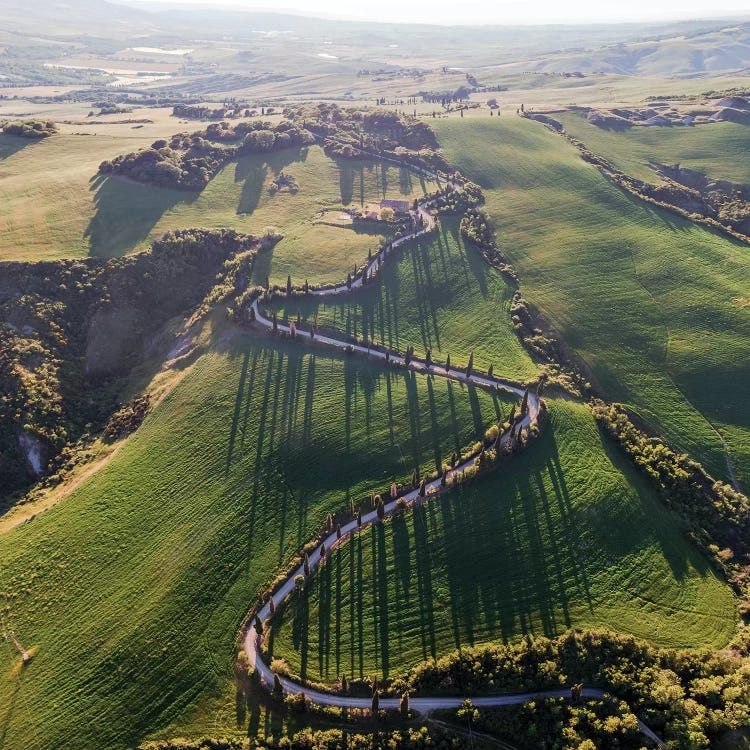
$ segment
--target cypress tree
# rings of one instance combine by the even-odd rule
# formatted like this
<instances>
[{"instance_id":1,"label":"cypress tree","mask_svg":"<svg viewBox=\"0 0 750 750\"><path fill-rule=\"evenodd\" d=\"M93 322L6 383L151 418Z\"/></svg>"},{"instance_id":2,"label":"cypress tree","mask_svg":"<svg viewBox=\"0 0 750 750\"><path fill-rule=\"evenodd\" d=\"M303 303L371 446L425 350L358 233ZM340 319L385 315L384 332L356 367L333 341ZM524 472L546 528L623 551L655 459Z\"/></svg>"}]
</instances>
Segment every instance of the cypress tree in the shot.
<instances>
[{"instance_id":1,"label":"cypress tree","mask_svg":"<svg viewBox=\"0 0 750 750\"><path fill-rule=\"evenodd\" d=\"M456 466L458 459L456 452L453 452L451 458L451 468L453 468Z\"/></svg>"},{"instance_id":2,"label":"cypress tree","mask_svg":"<svg viewBox=\"0 0 750 750\"><path fill-rule=\"evenodd\" d=\"M333 518L330 512L327 515L326 522L327 530L330 530L329 531L333 529Z\"/></svg>"},{"instance_id":3,"label":"cypress tree","mask_svg":"<svg viewBox=\"0 0 750 750\"><path fill-rule=\"evenodd\" d=\"M516 404L514 403L511 408L508 421L512 424L513 424L515 417Z\"/></svg>"},{"instance_id":4,"label":"cypress tree","mask_svg":"<svg viewBox=\"0 0 750 750\"><path fill-rule=\"evenodd\" d=\"M490 364L488 371L488 377L491 378L493 377L493 370L494 368L493 364Z\"/></svg>"},{"instance_id":5,"label":"cypress tree","mask_svg":"<svg viewBox=\"0 0 750 750\"><path fill-rule=\"evenodd\" d=\"M273 331L277 331L278 329L277 313L275 312L273 313L272 322L272 327Z\"/></svg>"},{"instance_id":6,"label":"cypress tree","mask_svg":"<svg viewBox=\"0 0 750 750\"><path fill-rule=\"evenodd\" d=\"M470 356L466 371L466 373L467 377L471 377L471 376L473 372L473 363L474 357L473 350L470 354Z\"/></svg>"},{"instance_id":7,"label":"cypress tree","mask_svg":"<svg viewBox=\"0 0 750 750\"><path fill-rule=\"evenodd\" d=\"M445 367L446 372L448 372L450 369L450 354L448 354L446 358L446 362Z\"/></svg>"},{"instance_id":8,"label":"cypress tree","mask_svg":"<svg viewBox=\"0 0 750 750\"><path fill-rule=\"evenodd\" d=\"M259 616L257 615L256 614L255 620L254 627L258 635L262 635L263 631L263 626Z\"/></svg>"},{"instance_id":9,"label":"cypress tree","mask_svg":"<svg viewBox=\"0 0 750 750\"><path fill-rule=\"evenodd\" d=\"M327 551L324 541L321 545L320 550L320 556L321 560L325 558Z\"/></svg>"},{"instance_id":10,"label":"cypress tree","mask_svg":"<svg viewBox=\"0 0 750 750\"><path fill-rule=\"evenodd\" d=\"M415 468L412 475L412 479L411 482L413 487L416 487L419 481L418 469Z\"/></svg>"},{"instance_id":11,"label":"cypress tree","mask_svg":"<svg viewBox=\"0 0 750 750\"><path fill-rule=\"evenodd\" d=\"M307 552L304 553L303 564L303 568L305 576L310 576L310 564L309 557Z\"/></svg>"},{"instance_id":12,"label":"cypress tree","mask_svg":"<svg viewBox=\"0 0 750 750\"><path fill-rule=\"evenodd\" d=\"M290 273L287 278L286 287L287 295L291 295L292 289L292 285Z\"/></svg>"},{"instance_id":13,"label":"cypress tree","mask_svg":"<svg viewBox=\"0 0 750 750\"><path fill-rule=\"evenodd\" d=\"M400 711L403 718L409 718L409 696L408 692L404 692L401 698L400 707Z\"/></svg>"},{"instance_id":14,"label":"cypress tree","mask_svg":"<svg viewBox=\"0 0 750 750\"><path fill-rule=\"evenodd\" d=\"M269 290L270 286L270 279L268 275L267 274L265 281L265 285L264 285L266 290Z\"/></svg>"},{"instance_id":15,"label":"cypress tree","mask_svg":"<svg viewBox=\"0 0 750 750\"><path fill-rule=\"evenodd\" d=\"M350 273L348 273L347 276L346 285L348 289L351 289L352 285L352 277Z\"/></svg>"},{"instance_id":16,"label":"cypress tree","mask_svg":"<svg viewBox=\"0 0 750 750\"><path fill-rule=\"evenodd\" d=\"M342 536L341 525L337 523L336 532L337 539L341 539Z\"/></svg>"},{"instance_id":17,"label":"cypress tree","mask_svg":"<svg viewBox=\"0 0 750 750\"><path fill-rule=\"evenodd\" d=\"M372 699L371 708L373 716L377 717L379 710L379 696L377 690L373 694Z\"/></svg>"},{"instance_id":18,"label":"cypress tree","mask_svg":"<svg viewBox=\"0 0 750 750\"><path fill-rule=\"evenodd\" d=\"M428 349L426 353L426 364L427 368L431 367L432 363L431 349Z\"/></svg>"},{"instance_id":19,"label":"cypress tree","mask_svg":"<svg viewBox=\"0 0 750 750\"><path fill-rule=\"evenodd\" d=\"M357 523L358 527L361 527L362 525L362 516L361 511L358 511L357 516Z\"/></svg>"},{"instance_id":20,"label":"cypress tree","mask_svg":"<svg viewBox=\"0 0 750 750\"><path fill-rule=\"evenodd\" d=\"M275 603L273 598L272 595L269 599L269 610L271 615L275 614Z\"/></svg>"},{"instance_id":21,"label":"cypress tree","mask_svg":"<svg viewBox=\"0 0 750 750\"><path fill-rule=\"evenodd\" d=\"M378 503L377 508L377 515L380 520L384 519L385 511L384 503L381 499Z\"/></svg>"},{"instance_id":22,"label":"cypress tree","mask_svg":"<svg viewBox=\"0 0 750 750\"><path fill-rule=\"evenodd\" d=\"M315 333L315 329L314 324L311 323L310 332L310 338L313 339L314 339Z\"/></svg>"},{"instance_id":23,"label":"cypress tree","mask_svg":"<svg viewBox=\"0 0 750 750\"><path fill-rule=\"evenodd\" d=\"M279 700L283 699L283 688L278 674L274 673L274 678L273 697Z\"/></svg>"},{"instance_id":24,"label":"cypress tree","mask_svg":"<svg viewBox=\"0 0 750 750\"><path fill-rule=\"evenodd\" d=\"M526 414L528 407L528 387L524 392L524 393L521 405L521 414Z\"/></svg>"},{"instance_id":25,"label":"cypress tree","mask_svg":"<svg viewBox=\"0 0 750 750\"><path fill-rule=\"evenodd\" d=\"M426 495L426 483L424 479L423 479L420 484L419 489L419 496L423 499Z\"/></svg>"},{"instance_id":26,"label":"cypress tree","mask_svg":"<svg viewBox=\"0 0 750 750\"><path fill-rule=\"evenodd\" d=\"M348 691L348 680L345 673L344 675L343 673L341 680L341 689L343 693L347 693Z\"/></svg>"}]
</instances>

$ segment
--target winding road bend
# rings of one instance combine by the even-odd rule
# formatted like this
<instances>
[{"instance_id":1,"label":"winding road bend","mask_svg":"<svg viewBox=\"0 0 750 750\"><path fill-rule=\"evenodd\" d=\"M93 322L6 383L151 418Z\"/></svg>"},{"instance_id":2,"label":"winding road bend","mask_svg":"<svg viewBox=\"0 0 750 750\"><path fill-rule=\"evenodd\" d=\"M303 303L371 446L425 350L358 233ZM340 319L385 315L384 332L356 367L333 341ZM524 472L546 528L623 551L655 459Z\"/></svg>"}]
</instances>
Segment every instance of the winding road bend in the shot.
<instances>
[{"instance_id":1,"label":"winding road bend","mask_svg":"<svg viewBox=\"0 0 750 750\"><path fill-rule=\"evenodd\" d=\"M467 375L464 371L411 358L407 364L403 355L386 353L381 350L316 333L313 340L305 332L297 331L294 338L302 341L308 339L319 345L325 345L343 351L354 352L423 374L443 377L491 391L504 390L523 398L525 389L502 379L478 374ZM345 283L329 288L310 290L309 295L319 297L347 294L364 286L363 276L375 281L382 265L401 245L435 230L437 222L430 212L430 201L422 201L413 214L415 230L385 246L372 258L362 273L349 284ZM271 617L269 600L247 617L248 625L244 635L244 648L250 666L254 668L265 688L273 689L275 675L262 657L262 639L252 624L256 615L264 625L264 632L268 633L268 623ZM280 682L285 695L303 693L315 703L340 707L371 709L371 699L347 696L312 689L279 675ZM308 558L311 577L326 558L321 556L321 544L330 553L359 530L380 521L376 509L362 515L361 526L355 519L342 526L340 539L336 530L320 541ZM489 695L470 697L476 707L492 707L523 704L535 698L570 697L570 689L557 689L509 695ZM444 488L439 477L425 484L425 497L420 497L419 488L408 491L385 504L385 516L394 515L400 499L410 504L428 501L450 487L450 481ZM428 713L432 710L458 708L465 696L410 697L410 708L419 713ZM304 574L304 565L300 564L292 570L284 582L272 592L275 607L282 605L295 591L295 578ZM528 390L527 409L515 423L515 427L528 428L539 412L539 400L536 394ZM252 304L256 324L271 330L275 323L263 312L257 299ZM476 458L472 457L448 472L447 480L473 466ZM581 696L588 700L602 698L604 691L594 688L583 688ZM400 698L381 698L379 704L384 710L400 707ZM639 720L640 730L661 748L664 743ZM512 438L513 426L501 436L500 446L505 446ZM277 320L276 329L291 335L290 326ZM447 189L460 190L462 186L458 181L448 181ZM426 170L417 170L420 174L437 180L440 176Z\"/></svg>"}]
</instances>

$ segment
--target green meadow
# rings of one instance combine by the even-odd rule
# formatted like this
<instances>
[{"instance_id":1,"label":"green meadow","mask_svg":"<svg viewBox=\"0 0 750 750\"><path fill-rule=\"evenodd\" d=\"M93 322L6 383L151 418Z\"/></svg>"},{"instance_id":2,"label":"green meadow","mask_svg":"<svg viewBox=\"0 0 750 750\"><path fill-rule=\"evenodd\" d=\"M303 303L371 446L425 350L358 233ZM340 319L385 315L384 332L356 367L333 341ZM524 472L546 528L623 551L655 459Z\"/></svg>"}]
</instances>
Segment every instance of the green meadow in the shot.
<instances>
[{"instance_id":1,"label":"green meadow","mask_svg":"<svg viewBox=\"0 0 750 750\"><path fill-rule=\"evenodd\" d=\"M336 550L318 572L301 599L285 607L272 641L273 656L285 659L294 673L311 680L336 681L339 677L394 676L424 659L436 657L468 644L516 638L526 633L552 636L570 628L605 628L633 634L658 645L723 647L732 636L737 618L733 596L683 534L679 519L665 509L651 488L612 446L604 443L586 406L558 399L551 402L549 426L538 441L493 474L384 523L371 526Z\"/></svg>"},{"instance_id":2,"label":"green meadow","mask_svg":"<svg viewBox=\"0 0 750 750\"><path fill-rule=\"evenodd\" d=\"M206 731L208 707L231 691L235 635L257 593L333 513L409 477L416 466L425 472L474 439L511 408L508 400L446 381L383 368L360 358L329 356L303 346L240 335L202 357L106 465L55 506L0 537L0 614L25 647L37 652L23 672L18 669L20 658L8 641L0 642L0 745L7 750L30 747L84 750L133 747L147 735L167 726L190 727L198 715L198 732Z\"/></svg>"},{"instance_id":3,"label":"green meadow","mask_svg":"<svg viewBox=\"0 0 750 750\"><path fill-rule=\"evenodd\" d=\"M750 145L750 127L730 122L723 122L686 127L633 127L624 131L607 130L591 125L580 113L569 112L552 115L564 125L567 131L587 145L593 152L610 160L618 169L637 178L657 184L660 180L654 171L647 166L650 161L668 165L679 164L683 167L699 171L712 178L745 184L750 184L750 166L747 155Z\"/></svg>"},{"instance_id":4,"label":"green meadow","mask_svg":"<svg viewBox=\"0 0 750 750\"><path fill-rule=\"evenodd\" d=\"M33 260L85 256L112 257L145 249L166 231L191 227L230 228L249 233L260 233L268 226L274 226L285 236L270 255L264 255L255 271L258 277L284 282L288 273L308 277L311 283L338 282L351 266L363 263L368 251L378 249L382 235L382 224L362 227L336 223L340 209L375 204L385 197L411 199L434 189L434 185L401 168L366 161L342 162L328 158L320 147L289 149L274 154L249 156L227 164L200 193L155 187L97 174L99 162L150 144L151 140L136 137L84 136L59 134L40 143L29 143L23 139L0 135L0 199L5 209L0 217L0 260ZM298 179L299 192L269 194L269 185L282 170Z\"/></svg>"},{"instance_id":5,"label":"green meadow","mask_svg":"<svg viewBox=\"0 0 750 750\"><path fill-rule=\"evenodd\" d=\"M295 319L299 313L303 320L332 327L349 335L370 338L402 351L411 344L420 357L431 348L433 359L443 362L449 353L452 364L465 366L473 350L475 366L485 369L494 364L494 373L518 380L534 378L536 367L513 330L509 312L513 292L500 273L486 264L475 247L460 236L455 220L444 219L438 231L409 243L384 265L379 276L369 288L357 290L354 295L327 299L296 299L279 305L280 315Z\"/></svg>"},{"instance_id":6,"label":"green meadow","mask_svg":"<svg viewBox=\"0 0 750 750\"><path fill-rule=\"evenodd\" d=\"M750 271L747 247L636 199L608 182L595 168L583 162L572 145L537 123L509 116L500 120L438 121L435 125L448 157L484 188L501 249L511 258L520 276L522 290L529 301L538 306L585 362L594 381L609 399L626 403L641 419L676 446L702 461L713 475L728 480L724 438L740 481L750 480Z\"/></svg>"}]
</instances>

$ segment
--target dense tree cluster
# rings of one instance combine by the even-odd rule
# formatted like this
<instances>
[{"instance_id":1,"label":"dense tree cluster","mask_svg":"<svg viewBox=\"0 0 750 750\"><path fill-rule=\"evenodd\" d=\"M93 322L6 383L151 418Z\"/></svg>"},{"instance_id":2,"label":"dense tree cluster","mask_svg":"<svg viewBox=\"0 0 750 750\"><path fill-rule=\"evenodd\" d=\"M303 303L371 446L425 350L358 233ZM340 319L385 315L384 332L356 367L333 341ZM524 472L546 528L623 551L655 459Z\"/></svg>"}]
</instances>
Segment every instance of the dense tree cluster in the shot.
<instances>
[{"instance_id":1,"label":"dense tree cluster","mask_svg":"<svg viewBox=\"0 0 750 750\"><path fill-rule=\"evenodd\" d=\"M631 637L604 632L570 632L554 639L527 637L515 643L464 648L440 659L422 663L392 685L393 690L428 693L475 694L494 692L518 692L571 686L577 683L600 687L630 707L630 712L616 700L603 702L594 708L591 716L576 711L575 718L584 720L583 728L599 740L594 748L641 747L644 741L633 736L631 711L675 748L713 748L725 734L747 726L750 721L750 659L731 652L681 651L654 648ZM538 729L549 733L536 736L534 747L579 748L577 744L567 744L565 729L573 720L562 716L545 717L544 711ZM488 726L515 731L524 719L523 710L517 710L488 721Z\"/></svg>"},{"instance_id":2,"label":"dense tree cluster","mask_svg":"<svg viewBox=\"0 0 750 750\"><path fill-rule=\"evenodd\" d=\"M537 699L521 705L477 710L474 725L476 729L511 740L519 750L537 750L541 747L554 747L560 750L595 750L600 747L609 750L640 750L644 747L645 739L638 725L638 720L626 702L610 696L606 696L600 700L574 703L567 699Z\"/></svg>"},{"instance_id":3,"label":"dense tree cluster","mask_svg":"<svg viewBox=\"0 0 750 750\"><path fill-rule=\"evenodd\" d=\"M308 145L314 140L308 131L298 128L288 121L283 121L275 125L266 122L258 121L253 123L243 122L233 126L225 122L212 124L202 131L173 135L169 141L164 139L154 142L151 147L117 157L111 161L103 161L99 167L99 173L121 175L137 181L159 186L188 190L202 190L215 174L229 161L248 154L267 153L289 147Z\"/></svg>"},{"instance_id":4,"label":"dense tree cluster","mask_svg":"<svg viewBox=\"0 0 750 750\"><path fill-rule=\"evenodd\" d=\"M70 444L87 432L100 430L117 406L117 386L142 356L144 340L151 339L171 317L193 310L218 289L246 284L254 252L260 244L253 238L230 231L187 230L168 234L148 252L111 260L93 259L36 263L5 263L0 281L0 468L4 495L26 488L35 476L67 459ZM138 420L139 405L131 415L122 414L122 423L113 430ZM38 456L39 471L34 472L30 455Z\"/></svg>"},{"instance_id":5,"label":"dense tree cluster","mask_svg":"<svg viewBox=\"0 0 750 750\"><path fill-rule=\"evenodd\" d=\"M303 730L289 736L234 739L222 739L202 738L194 740L186 739L161 740L145 742L137 750L345 750L449 750L458 747L453 739L449 737L440 728L436 731L422 727L417 729L407 729L391 731L376 731L370 734L364 734L360 731L336 729L326 730Z\"/></svg>"},{"instance_id":6,"label":"dense tree cluster","mask_svg":"<svg viewBox=\"0 0 750 750\"><path fill-rule=\"evenodd\" d=\"M479 247L485 249L490 249L495 247L495 233L488 216L484 211L478 208L468 208L463 215L460 222L460 230L462 235Z\"/></svg>"},{"instance_id":7,"label":"dense tree cluster","mask_svg":"<svg viewBox=\"0 0 750 750\"><path fill-rule=\"evenodd\" d=\"M343 108L335 104L322 103L299 105L288 109L284 112L297 126L306 128L324 139L324 149L330 157L347 159L372 158L373 154L400 161L409 165L445 169L447 165L438 152L439 144L433 130L420 119L392 111Z\"/></svg>"},{"instance_id":8,"label":"dense tree cluster","mask_svg":"<svg viewBox=\"0 0 750 750\"><path fill-rule=\"evenodd\" d=\"M58 132L58 128L54 122L50 120L27 120L7 123L2 128L4 134L22 137L30 139L40 139L48 137Z\"/></svg>"}]
</instances>

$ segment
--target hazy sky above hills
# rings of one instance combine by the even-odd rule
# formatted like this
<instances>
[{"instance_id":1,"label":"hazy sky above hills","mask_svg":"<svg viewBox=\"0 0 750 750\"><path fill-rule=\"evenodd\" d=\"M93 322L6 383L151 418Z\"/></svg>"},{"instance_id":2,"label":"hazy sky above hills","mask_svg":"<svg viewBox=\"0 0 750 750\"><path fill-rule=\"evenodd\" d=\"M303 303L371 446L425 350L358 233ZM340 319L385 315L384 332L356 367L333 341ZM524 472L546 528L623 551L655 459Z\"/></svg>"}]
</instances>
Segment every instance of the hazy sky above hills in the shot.
<instances>
[{"instance_id":1,"label":"hazy sky above hills","mask_svg":"<svg viewBox=\"0 0 750 750\"><path fill-rule=\"evenodd\" d=\"M649 21L730 16L750 16L749 0L720 0L716 5L704 0L631 0L627 1L571 0L565 3L553 0L462 0L456 3L445 0L379 0L373 3L356 3L349 0L281 0L277 4L271 0L220 0L216 5L239 7L256 10L294 11L346 19L361 19L391 22L405 22L455 24L581 23L588 22ZM177 0L181 3L208 4L206 0Z\"/></svg>"}]
</instances>

